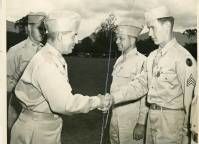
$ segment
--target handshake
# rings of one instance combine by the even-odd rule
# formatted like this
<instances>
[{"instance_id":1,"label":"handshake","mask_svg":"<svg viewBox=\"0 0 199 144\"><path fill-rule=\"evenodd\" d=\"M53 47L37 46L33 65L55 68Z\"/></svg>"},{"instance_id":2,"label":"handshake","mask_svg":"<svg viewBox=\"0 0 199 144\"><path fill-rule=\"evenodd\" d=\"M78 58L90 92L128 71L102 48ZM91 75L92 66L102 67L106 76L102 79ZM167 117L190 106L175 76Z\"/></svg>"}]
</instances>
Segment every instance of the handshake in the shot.
<instances>
[{"instance_id":1,"label":"handshake","mask_svg":"<svg viewBox=\"0 0 199 144\"><path fill-rule=\"evenodd\" d=\"M113 100L113 96L108 93L104 94L106 95L98 94L97 96L100 100L100 104L98 108L100 110L104 112L107 112L110 108L112 106L114 98Z\"/></svg>"}]
</instances>

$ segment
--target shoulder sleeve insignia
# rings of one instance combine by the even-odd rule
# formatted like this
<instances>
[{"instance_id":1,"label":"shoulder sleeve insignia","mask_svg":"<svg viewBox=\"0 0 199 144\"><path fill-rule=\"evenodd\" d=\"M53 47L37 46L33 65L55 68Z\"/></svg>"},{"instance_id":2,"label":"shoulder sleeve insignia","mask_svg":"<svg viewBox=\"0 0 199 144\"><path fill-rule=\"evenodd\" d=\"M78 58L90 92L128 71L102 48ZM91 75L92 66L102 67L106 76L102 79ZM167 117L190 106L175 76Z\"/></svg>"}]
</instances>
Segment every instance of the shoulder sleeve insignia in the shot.
<instances>
[{"instance_id":1,"label":"shoulder sleeve insignia","mask_svg":"<svg viewBox=\"0 0 199 144\"><path fill-rule=\"evenodd\" d=\"M193 64L191 59L189 58L187 58L186 61L186 63L189 67L193 65L191 64Z\"/></svg>"},{"instance_id":2,"label":"shoulder sleeve insignia","mask_svg":"<svg viewBox=\"0 0 199 144\"><path fill-rule=\"evenodd\" d=\"M194 80L192 73L187 80L187 86L193 85L194 87L196 84L195 78Z\"/></svg>"}]
</instances>

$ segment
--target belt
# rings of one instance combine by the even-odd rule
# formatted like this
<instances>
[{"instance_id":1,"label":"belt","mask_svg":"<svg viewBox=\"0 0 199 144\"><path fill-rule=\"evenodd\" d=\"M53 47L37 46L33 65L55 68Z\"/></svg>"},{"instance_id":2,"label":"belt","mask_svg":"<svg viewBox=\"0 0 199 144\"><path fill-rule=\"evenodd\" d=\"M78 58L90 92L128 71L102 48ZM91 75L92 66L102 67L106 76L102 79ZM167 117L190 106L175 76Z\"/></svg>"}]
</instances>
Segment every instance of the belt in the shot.
<instances>
[{"instance_id":1,"label":"belt","mask_svg":"<svg viewBox=\"0 0 199 144\"><path fill-rule=\"evenodd\" d=\"M23 109L21 113L21 116L26 116L24 117L31 118L33 120L55 120L59 118L60 118L60 116L56 114L51 113L47 113L37 112L25 109Z\"/></svg>"},{"instance_id":2,"label":"belt","mask_svg":"<svg viewBox=\"0 0 199 144\"><path fill-rule=\"evenodd\" d=\"M192 132L192 138L194 142L198 143L198 134L194 132Z\"/></svg>"},{"instance_id":3,"label":"belt","mask_svg":"<svg viewBox=\"0 0 199 144\"><path fill-rule=\"evenodd\" d=\"M155 110L173 110L180 111L184 111L184 109L183 108L175 109L168 108L160 106L156 104L150 104L150 109Z\"/></svg>"}]
</instances>

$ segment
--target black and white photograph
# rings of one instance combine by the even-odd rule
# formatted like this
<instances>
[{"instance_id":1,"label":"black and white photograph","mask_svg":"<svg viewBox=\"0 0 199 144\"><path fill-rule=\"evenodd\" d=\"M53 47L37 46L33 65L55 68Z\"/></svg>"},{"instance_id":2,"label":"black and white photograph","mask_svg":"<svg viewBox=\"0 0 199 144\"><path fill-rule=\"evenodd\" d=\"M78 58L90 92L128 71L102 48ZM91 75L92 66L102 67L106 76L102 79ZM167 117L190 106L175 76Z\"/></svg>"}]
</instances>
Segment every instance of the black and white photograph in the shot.
<instances>
[{"instance_id":1,"label":"black and white photograph","mask_svg":"<svg viewBox=\"0 0 199 144\"><path fill-rule=\"evenodd\" d=\"M197 56L197 0L94 0L5 0L6 8L4 15L5 28L5 48L3 48L5 61L3 75L5 75L4 94L7 101L5 102L7 123L6 128L7 144L198 144L198 125Z\"/></svg>"}]
</instances>

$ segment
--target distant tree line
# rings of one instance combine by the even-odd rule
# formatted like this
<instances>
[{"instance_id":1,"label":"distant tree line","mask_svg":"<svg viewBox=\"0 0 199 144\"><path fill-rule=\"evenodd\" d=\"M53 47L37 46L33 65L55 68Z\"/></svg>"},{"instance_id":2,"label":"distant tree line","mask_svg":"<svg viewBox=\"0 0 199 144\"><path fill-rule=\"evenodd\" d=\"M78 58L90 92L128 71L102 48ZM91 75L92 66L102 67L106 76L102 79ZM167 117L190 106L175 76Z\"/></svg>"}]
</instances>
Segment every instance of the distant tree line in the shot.
<instances>
[{"instance_id":1,"label":"distant tree line","mask_svg":"<svg viewBox=\"0 0 199 144\"><path fill-rule=\"evenodd\" d=\"M111 57L116 58L121 54L118 50L116 43L116 31L117 25L115 24L116 18L113 14L110 14L107 19L103 22L101 24L96 30L94 33L80 41L77 45L76 43L74 50L72 54L69 55L73 56L92 57L107 57L110 53ZM25 17L15 22L15 26L19 31L18 35L17 33L7 32L7 48L9 48L19 42L25 39L27 36L24 26L27 25L27 17ZM138 40L136 44L138 51L146 56L150 55L151 50L152 51L159 47L158 46L154 44L154 43L150 37L147 38L142 40L142 39ZM185 43L183 46L197 59L197 43ZM188 29L183 32L183 35L185 35L190 39L194 38L197 34L197 29Z\"/></svg>"},{"instance_id":2,"label":"distant tree line","mask_svg":"<svg viewBox=\"0 0 199 144\"><path fill-rule=\"evenodd\" d=\"M197 43L185 43L184 47L191 53L196 60L197 60ZM197 36L197 29L188 29L184 31L183 34L184 35L186 35L189 39L193 39L192 38Z\"/></svg>"},{"instance_id":3,"label":"distant tree line","mask_svg":"<svg viewBox=\"0 0 199 144\"><path fill-rule=\"evenodd\" d=\"M107 57L109 53L110 43L111 41L111 49L112 47L111 56L114 57L118 57L120 54L117 47L116 42L116 35L115 31L117 27L115 24L115 16L111 13L108 18L103 22L91 36L87 37L80 42L80 43L76 45L74 51L71 55L75 55L91 57ZM143 40L141 39L137 41L136 46L139 52L147 56L154 50L158 48L158 46L154 44L153 40L149 37ZM185 43L184 47L197 59L197 43ZM197 35L197 29L188 29L183 32L183 35L185 35L190 39Z\"/></svg>"},{"instance_id":4,"label":"distant tree line","mask_svg":"<svg viewBox=\"0 0 199 144\"><path fill-rule=\"evenodd\" d=\"M89 56L100 57L107 57L110 51L111 56L113 57L117 56L116 57L120 55L120 53L117 48L116 41L116 35L115 31L117 27L115 24L115 20L116 20L115 16L112 14L110 14L108 18L103 22L101 24L91 36L87 37L80 42L80 43L76 45L72 55L80 55L85 53L86 54ZM111 52L110 50L111 47Z\"/></svg>"}]
</instances>

